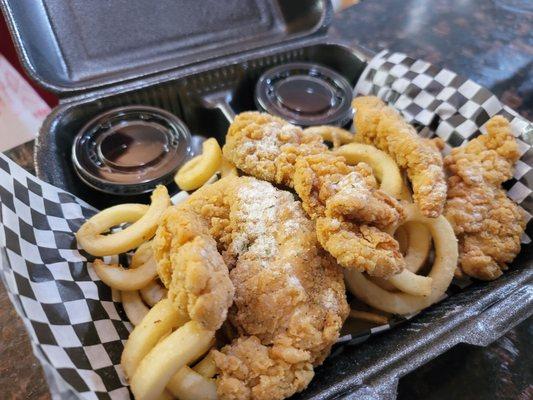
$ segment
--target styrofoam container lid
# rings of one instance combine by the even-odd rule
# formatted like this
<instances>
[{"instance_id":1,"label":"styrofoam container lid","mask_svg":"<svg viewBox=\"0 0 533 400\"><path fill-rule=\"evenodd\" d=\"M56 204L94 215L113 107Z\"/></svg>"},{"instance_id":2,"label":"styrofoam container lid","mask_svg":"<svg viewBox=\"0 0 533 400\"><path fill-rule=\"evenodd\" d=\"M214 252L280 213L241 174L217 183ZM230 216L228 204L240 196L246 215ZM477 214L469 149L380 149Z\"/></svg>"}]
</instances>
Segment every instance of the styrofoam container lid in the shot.
<instances>
[{"instance_id":1,"label":"styrofoam container lid","mask_svg":"<svg viewBox=\"0 0 533 400\"><path fill-rule=\"evenodd\" d=\"M112 1L58 0L0 0L1 5L23 64L30 75L43 86L58 93L77 92L139 77L231 54L237 53L323 32L327 29L331 14L331 3L326 0L302 0L297 2L286 0L180 0L116 0Z\"/></svg>"}]
</instances>

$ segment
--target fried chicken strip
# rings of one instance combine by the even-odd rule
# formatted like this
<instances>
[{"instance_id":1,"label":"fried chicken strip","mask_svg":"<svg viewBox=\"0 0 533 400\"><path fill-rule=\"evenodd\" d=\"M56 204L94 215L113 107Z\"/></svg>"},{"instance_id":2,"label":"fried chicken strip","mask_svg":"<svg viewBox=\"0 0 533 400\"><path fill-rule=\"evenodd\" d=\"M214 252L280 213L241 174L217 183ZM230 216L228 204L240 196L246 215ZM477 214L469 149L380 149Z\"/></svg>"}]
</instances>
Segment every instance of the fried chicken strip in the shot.
<instances>
[{"instance_id":1,"label":"fried chicken strip","mask_svg":"<svg viewBox=\"0 0 533 400\"><path fill-rule=\"evenodd\" d=\"M233 242L228 251L239 254L230 275L236 289L234 304L230 313L230 319L238 331L240 337L220 351L214 351L216 363L221 372L217 380L219 396L223 399L283 399L305 388L314 375L313 367L322 363L336 340L343 322L348 312L341 270L334 261L320 250L315 236L313 223L307 219L299 203L287 192L277 190L268 183L249 178L242 178L250 182L235 194L231 214L232 223L245 228L233 235Z\"/></svg>"},{"instance_id":2,"label":"fried chicken strip","mask_svg":"<svg viewBox=\"0 0 533 400\"><path fill-rule=\"evenodd\" d=\"M519 159L518 145L511 132L508 121L504 117L494 116L487 124L487 134L479 136L463 146L455 149L445 158L444 163L450 175L448 181L449 191L445 211L445 215L452 225L459 241L459 261L461 270L468 275L481 280L492 280L498 278L520 251L520 238L525 228L525 221L521 209L507 197L504 190L499 187L502 183L512 177L513 164Z\"/></svg>"},{"instance_id":3,"label":"fried chicken strip","mask_svg":"<svg viewBox=\"0 0 533 400\"><path fill-rule=\"evenodd\" d=\"M294 188L302 200L303 207L311 218L315 219L322 216L348 220L374 226L383 230L395 225L402 217L402 209L396 200L382 191L377 189L377 183L369 166L363 163L356 166L348 166L343 157L327 152L298 158L293 179Z\"/></svg>"},{"instance_id":4,"label":"fried chicken strip","mask_svg":"<svg viewBox=\"0 0 533 400\"><path fill-rule=\"evenodd\" d=\"M247 177L227 177L213 184L205 186L194 193L183 203L168 210L154 239L161 280L169 287L169 295L195 319L218 326L226 316L228 287L225 280L229 273L233 305L229 312L229 320L236 329L239 337L219 351L213 351L219 374L217 380L218 396L222 399L282 399L304 389L313 377L313 368L324 360L338 337L340 329L349 312L341 270L331 257L319 248L314 230L314 224L306 216L299 202L295 201L292 194L274 188L270 183Z\"/></svg>"},{"instance_id":5,"label":"fried chicken strip","mask_svg":"<svg viewBox=\"0 0 533 400\"><path fill-rule=\"evenodd\" d=\"M348 166L343 157L332 154L323 143L320 136L307 132L279 118L258 112L246 112L237 116L230 126L223 151L225 156L246 173L274 183L285 185L293 188L302 200L303 208L312 219L328 218L329 223L321 225L337 226L335 233L348 228L354 231L341 233L349 237L352 245L351 253L346 249L342 251L336 246L332 229L316 230L321 245L334 256L343 267L352 268L385 277L400 272L405 265L397 243L389 234L380 231L393 227L403 219L403 210L397 201L378 189L370 168L363 164L356 166ZM358 254L371 254L378 251L381 256L368 258L364 260ZM373 263L386 260L385 264L378 266ZM363 230L367 235L360 235Z\"/></svg>"},{"instance_id":6,"label":"fried chicken strip","mask_svg":"<svg viewBox=\"0 0 533 400\"><path fill-rule=\"evenodd\" d=\"M397 111L387 105L378 98L373 96L356 97L352 103L355 110L354 122L356 129L356 141L372 144L391 155L399 166L405 169L412 184L415 202L423 214L428 217L437 217L443 212L447 191L442 157L438 148L439 144L420 137L414 128L406 122Z\"/></svg>"},{"instance_id":7,"label":"fried chicken strip","mask_svg":"<svg viewBox=\"0 0 533 400\"><path fill-rule=\"evenodd\" d=\"M158 273L161 280L168 289L168 296L178 308L192 319L199 322L206 328L212 330L217 330L226 319L228 310L233 301L234 289L230 279L227 266L217 248L217 243L210 234L209 223L202 215L198 213L187 202L178 206L170 207L163 215L152 244L155 258L158 264ZM210 193L202 193L198 191L195 197L207 201L211 198Z\"/></svg>"}]
</instances>

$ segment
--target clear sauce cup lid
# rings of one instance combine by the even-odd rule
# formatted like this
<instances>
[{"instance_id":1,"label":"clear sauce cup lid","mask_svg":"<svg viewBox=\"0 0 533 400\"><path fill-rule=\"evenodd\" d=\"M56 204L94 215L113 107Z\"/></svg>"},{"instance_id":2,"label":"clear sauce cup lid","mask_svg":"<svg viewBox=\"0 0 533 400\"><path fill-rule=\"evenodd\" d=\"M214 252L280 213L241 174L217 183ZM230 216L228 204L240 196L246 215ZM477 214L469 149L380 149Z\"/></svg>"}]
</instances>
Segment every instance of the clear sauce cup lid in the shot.
<instances>
[{"instance_id":1,"label":"clear sauce cup lid","mask_svg":"<svg viewBox=\"0 0 533 400\"><path fill-rule=\"evenodd\" d=\"M283 118L292 123L303 126L324 125L332 125L343 126L351 120L353 114L351 106L352 88L348 81L338 73L329 68L320 65L308 63L289 63L269 69L261 76L256 85L255 92L255 101L258 109Z\"/></svg>"},{"instance_id":2,"label":"clear sauce cup lid","mask_svg":"<svg viewBox=\"0 0 533 400\"><path fill-rule=\"evenodd\" d=\"M72 148L72 158L75 170L82 181L93 188L106 193L126 195L142 194L151 190L157 185L169 183L177 170L191 155L191 135L186 125L176 116L162 109L139 105L134 105L113 109L97 116L86 124L76 136Z\"/></svg>"}]
</instances>

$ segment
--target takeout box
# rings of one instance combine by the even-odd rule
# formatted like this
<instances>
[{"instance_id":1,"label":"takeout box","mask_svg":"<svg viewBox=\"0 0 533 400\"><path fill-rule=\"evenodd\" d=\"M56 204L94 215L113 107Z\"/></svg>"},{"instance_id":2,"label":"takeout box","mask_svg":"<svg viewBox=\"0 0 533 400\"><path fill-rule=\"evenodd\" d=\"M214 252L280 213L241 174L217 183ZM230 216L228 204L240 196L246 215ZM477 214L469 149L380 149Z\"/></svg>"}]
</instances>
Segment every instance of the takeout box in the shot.
<instances>
[{"instance_id":1,"label":"takeout box","mask_svg":"<svg viewBox=\"0 0 533 400\"><path fill-rule=\"evenodd\" d=\"M1 0L2 8L24 66L32 78L61 97L60 105L54 109L41 128L36 146L35 163L38 177L81 198L97 208L124 202L147 201L147 197L108 196L92 190L82 183L74 172L71 161L72 140L80 128L99 113L118 106L141 104L160 107L177 115L187 124L193 134L216 137L223 142L228 123L220 111L206 106L202 99L206 94L228 89L233 93L231 105L235 112L254 109L253 89L259 75L270 67L293 61L308 61L330 66L355 86L374 54L362 47L350 47L327 37L332 12L330 2L321 0L223 1L186 2L137 0L125 2L42 1ZM298 399L355 398L395 398L399 378L459 343L485 346L531 315L533 302L532 244L527 243L507 273L495 282L475 283L431 307L409 321L383 333L387 326L368 330L351 342L338 345L316 374L308 389L293 397ZM377 94L391 82L365 76L375 87L367 91ZM453 132L448 132L447 143L458 144ZM531 211L532 202L529 196L524 196L525 206ZM526 187L532 187L531 177L525 176ZM387 59L389 71L394 67L394 59ZM68 385L68 376L61 375Z\"/></svg>"},{"instance_id":2,"label":"takeout box","mask_svg":"<svg viewBox=\"0 0 533 400\"><path fill-rule=\"evenodd\" d=\"M351 48L327 38L327 29L331 21L332 9L330 2L322 0L267 0L182 2L137 0L129 2L108 2L99 6L80 1L67 5L51 0L36 4L24 1L3 0L3 9L23 63L30 76L43 86L60 96L60 105L54 109L43 125L36 146L35 163L37 175L44 180L67 190L98 207L130 201L132 197L108 196L91 190L81 182L72 168L71 151L73 137L89 120L106 110L125 105L138 104L160 107L176 115L186 123L193 135L215 136L222 142L229 123L220 111L206 107L201 99L212 93L227 89L234 93L231 105L235 112L254 109L254 86L261 73L273 66L293 61L308 61L326 65L337 71L354 85L372 53L362 48Z\"/></svg>"}]
</instances>

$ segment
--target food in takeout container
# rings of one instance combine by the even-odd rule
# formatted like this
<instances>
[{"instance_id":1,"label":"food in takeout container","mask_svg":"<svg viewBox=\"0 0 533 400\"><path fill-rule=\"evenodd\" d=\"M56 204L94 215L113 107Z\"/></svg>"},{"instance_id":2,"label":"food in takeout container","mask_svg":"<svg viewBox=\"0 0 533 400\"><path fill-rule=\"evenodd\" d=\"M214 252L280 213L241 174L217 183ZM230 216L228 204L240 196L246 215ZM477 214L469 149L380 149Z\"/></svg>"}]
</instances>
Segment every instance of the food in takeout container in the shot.
<instances>
[{"instance_id":1,"label":"food in takeout container","mask_svg":"<svg viewBox=\"0 0 533 400\"><path fill-rule=\"evenodd\" d=\"M349 107L333 120L321 121L319 125L291 120L307 127L303 130L279 118L289 116L264 108L278 117L245 113L256 108L255 93L261 75L298 61L308 67L298 72L296 81L313 73L313 88L331 96L329 105L350 104L340 85L323 86L333 70L361 94L377 94L418 127L425 127L445 141L444 153L476 135L493 115L502 114L510 121L514 137L521 136L525 122L507 110L489 92L470 81L399 54L382 53L372 58L367 51L334 43L324 37L330 11L327 2L310 1L295 14L292 2L255 3L237 10L218 3L208 5L218 20L193 26L217 31L217 46L212 46L213 37L190 31L192 25L176 23L175 2L166 2L164 17L150 4L105 11L111 20L115 15L140 29L126 35L118 20L101 30L88 29L99 7L59 8L50 2L43 24L53 25L61 52L21 22L25 4L8 1L3 5L27 65L37 80L65 97L43 125L35 152L38 177L79 196L102 209L118 204L90 220L96 211L74 196L25 175L6 161L0 164L7 189L1 193L6 215L19 214L23 224L35 225L34 238L18 226L15 218L4 219L8 265L3 275L32 335L36 351L54 383L80 396L127 397L127 376L138 398L174 394L196 398L235 391L246 393L258 384L250 375L272 373L264 368L233 370L233 365L257 349L267 364L283 365L271 380L265 378L255 393L272 395L269 384L278 380L276 396L283 397L302 389L314 378L299 398L332 397L359 390L395 391L393 380L461 341L488 343L525 317L531 300L523 290L531 279L528 256L530 249L526 244L510 270L491 283L478 283L460 292L454 284L447 293L459 292L417 316L416 330L397 324L441 297L452 277L455 253L471 256L465 273L487 270L493 279L516 252L516 237L521 225L512 203L503 200L498 182L483 176L467 185L483 193L487 205L501 198L509 214L490 214L490 221L510 220L507 254L492 254L479 238L484 227L456 217L451 225L441 214L444 204L442 166L439 141L421 140L402 118L373 98L369 103L388 118L364 120L365 113L356 112L356 137L345 129ZM155 106L178 117L190 132L195 155L176 176L176 183L195 192L190 196L170 184L170 195L158 187L151 206L147 195L106 194L82 182L71 164L73 138L89 121L119 106ZM241 159L225 138L233 112L239 115L230 128L230 136L248 132L259 140L261 123L280 126L284 150L273 137L255 147L244 141L251 155L282 155L275 165ZM309 328L317 329L317 341L293 345L298 335L287 334L286 327L307 322L304 318L284 319L289 313L303 310L298 302L287 308L286 299L312 298ZM519 162L508 195L527 209L528 146L518 138ZM350 300L351 316L372 321L362 329L349 317L340 331L339 323L349 314L338 288L341 283L338 264L344 265L356 295L376 308ZM66 313L54 313L60 305L43 303L43 286L50 288L56 283L81 287L64 299ZM413 157L405 160L404 145L390 149L380 132L391 126L414 146ZM294 87L291 72L283 90L272 98L292 111L322 111L324 102L307 109L293 105L295 99L282 91ZM475 161L487 143L480 139L470 146L471 152L451 154L447 166L463 158ZM475 112L464 115L448 93L459 90L475 103ZM320 283L303 275L307 268L316 268L319 260L331 274ZM288 243L299 249L302 242L308 244L309 266L292 256ZM72 327L69 337L52 343L46 329L56 332L56 324ZM272 253L285 262L263 270L263 258ZM24 265L24 260L43 269L39 289L32 280L35 268ZM409 85L420 75L429 83L414 94ZM132 224L108 237L101 232L121 222ZM262 269L233 268L228 274L227 265L241 261ZM277 320L277 329L264 333L264 318ZM453 199L468 200L468 196L454 183ZM172 23L145 24L145 20L172 17ZM43 237L56 239L54 248L42 249ZM290 142L296 135L310 154L300 157L300 144ZM298 222L284 226L280 209ZM153 40L153 35L174 38L169 52L166 40ZM372 344L357 346L345 345L362 341L373 334ZM261 301L272 301L264 312L249 312L262 305ZM368 254L368 260L354 256L354 246ZM161 30L144 36L142 28L149 25ZM104 38L116 38L106 49L98 47ZM455 228L460 240L455 248L450 227ZM188 21L206 14L199 12L184 16ZM271 279L274 286L264 285L259 277ZM79 244L73 235L83 225ZM315 237L312 220L316 221L320 235ZM103 282L123 292L113 294ZM285 186L277 189L263 179ZM87 49L98 61L87 60ZM332 355L324 358L337 338ZM261 236L256 246L246 242ZM260 180L236 175L259 175ZM128 321L136 325L130 336ZM400 350L403 363L393 356ZM118 261L107 256L122 253ZM394 326L387 334L373 335ZM25 232L21 240L12 232ZM91 252L105 258L97 262ZM286 235L270 235L279 229ZM279 284L279 296L271 294ZM166 218L155 222L162 211ZM480 207L483 214L493 207Z\"/></svg>"},{"instance_id":2,"label":"food in takeout container","mask_svg":"<svg viewBox=\"0 0 533 400\"><path fill-rule=\"evenodd\" d=\"M520 238L525 228L525 216L519 206L506 197L499 185L511 176L512 168L519 156L518 146L506 118L497 115L487 122L487 134L479 136L442 159L443 141L422 138L399 114L376 97L357 97L353 103L357 110L353 142L330 150L324 142L324 138L266 113L246 112L238 114L230 126L222 153L215 142L178 172L178 179L197 191L173 207L165 187L155 188L150 207L126 203L102 211L85 222L76 234L79 246L94 256L110 256L137 249L130 270L95 259L95 270L100 278L114 289L122 290L128 317L135 325L120 361L136 398L181 397L259 399L263 398L284 399L305 389L341 334L341 328L347 316L373 322L387 320L381 312L403 315L415 313L442 299L456 272L483 279L496 279L520 251ZM419 251L418 235L428 244L433 239L435 252L428 276L418 273L428 256L430 246L417 258L404 258L393 234L404 222L406 255ZM343 272L349 291L358 299L379 310L377 314L362 310L349 310L343 282ZM161 298L150 311L137 292L149 284L158 287ZM231 173L214 182L209 178L225 164L237 166L241 176ZM109 228L122 223L133 223L123 230L103 236ZM148 252L142 265L134 260L144 251ZM294 190L296 197L289 191L275 188L272 183ZM399 167L407 172L408 180L404 182ZM216 332L225 332L224 336L215 341ZM450 176L446 187L445 164ZM164 289L153 281L158 277ZM474 207L479 216L468 212ZM212 366L204 372L204 363Z\"/></svg>"}]
</instances>

